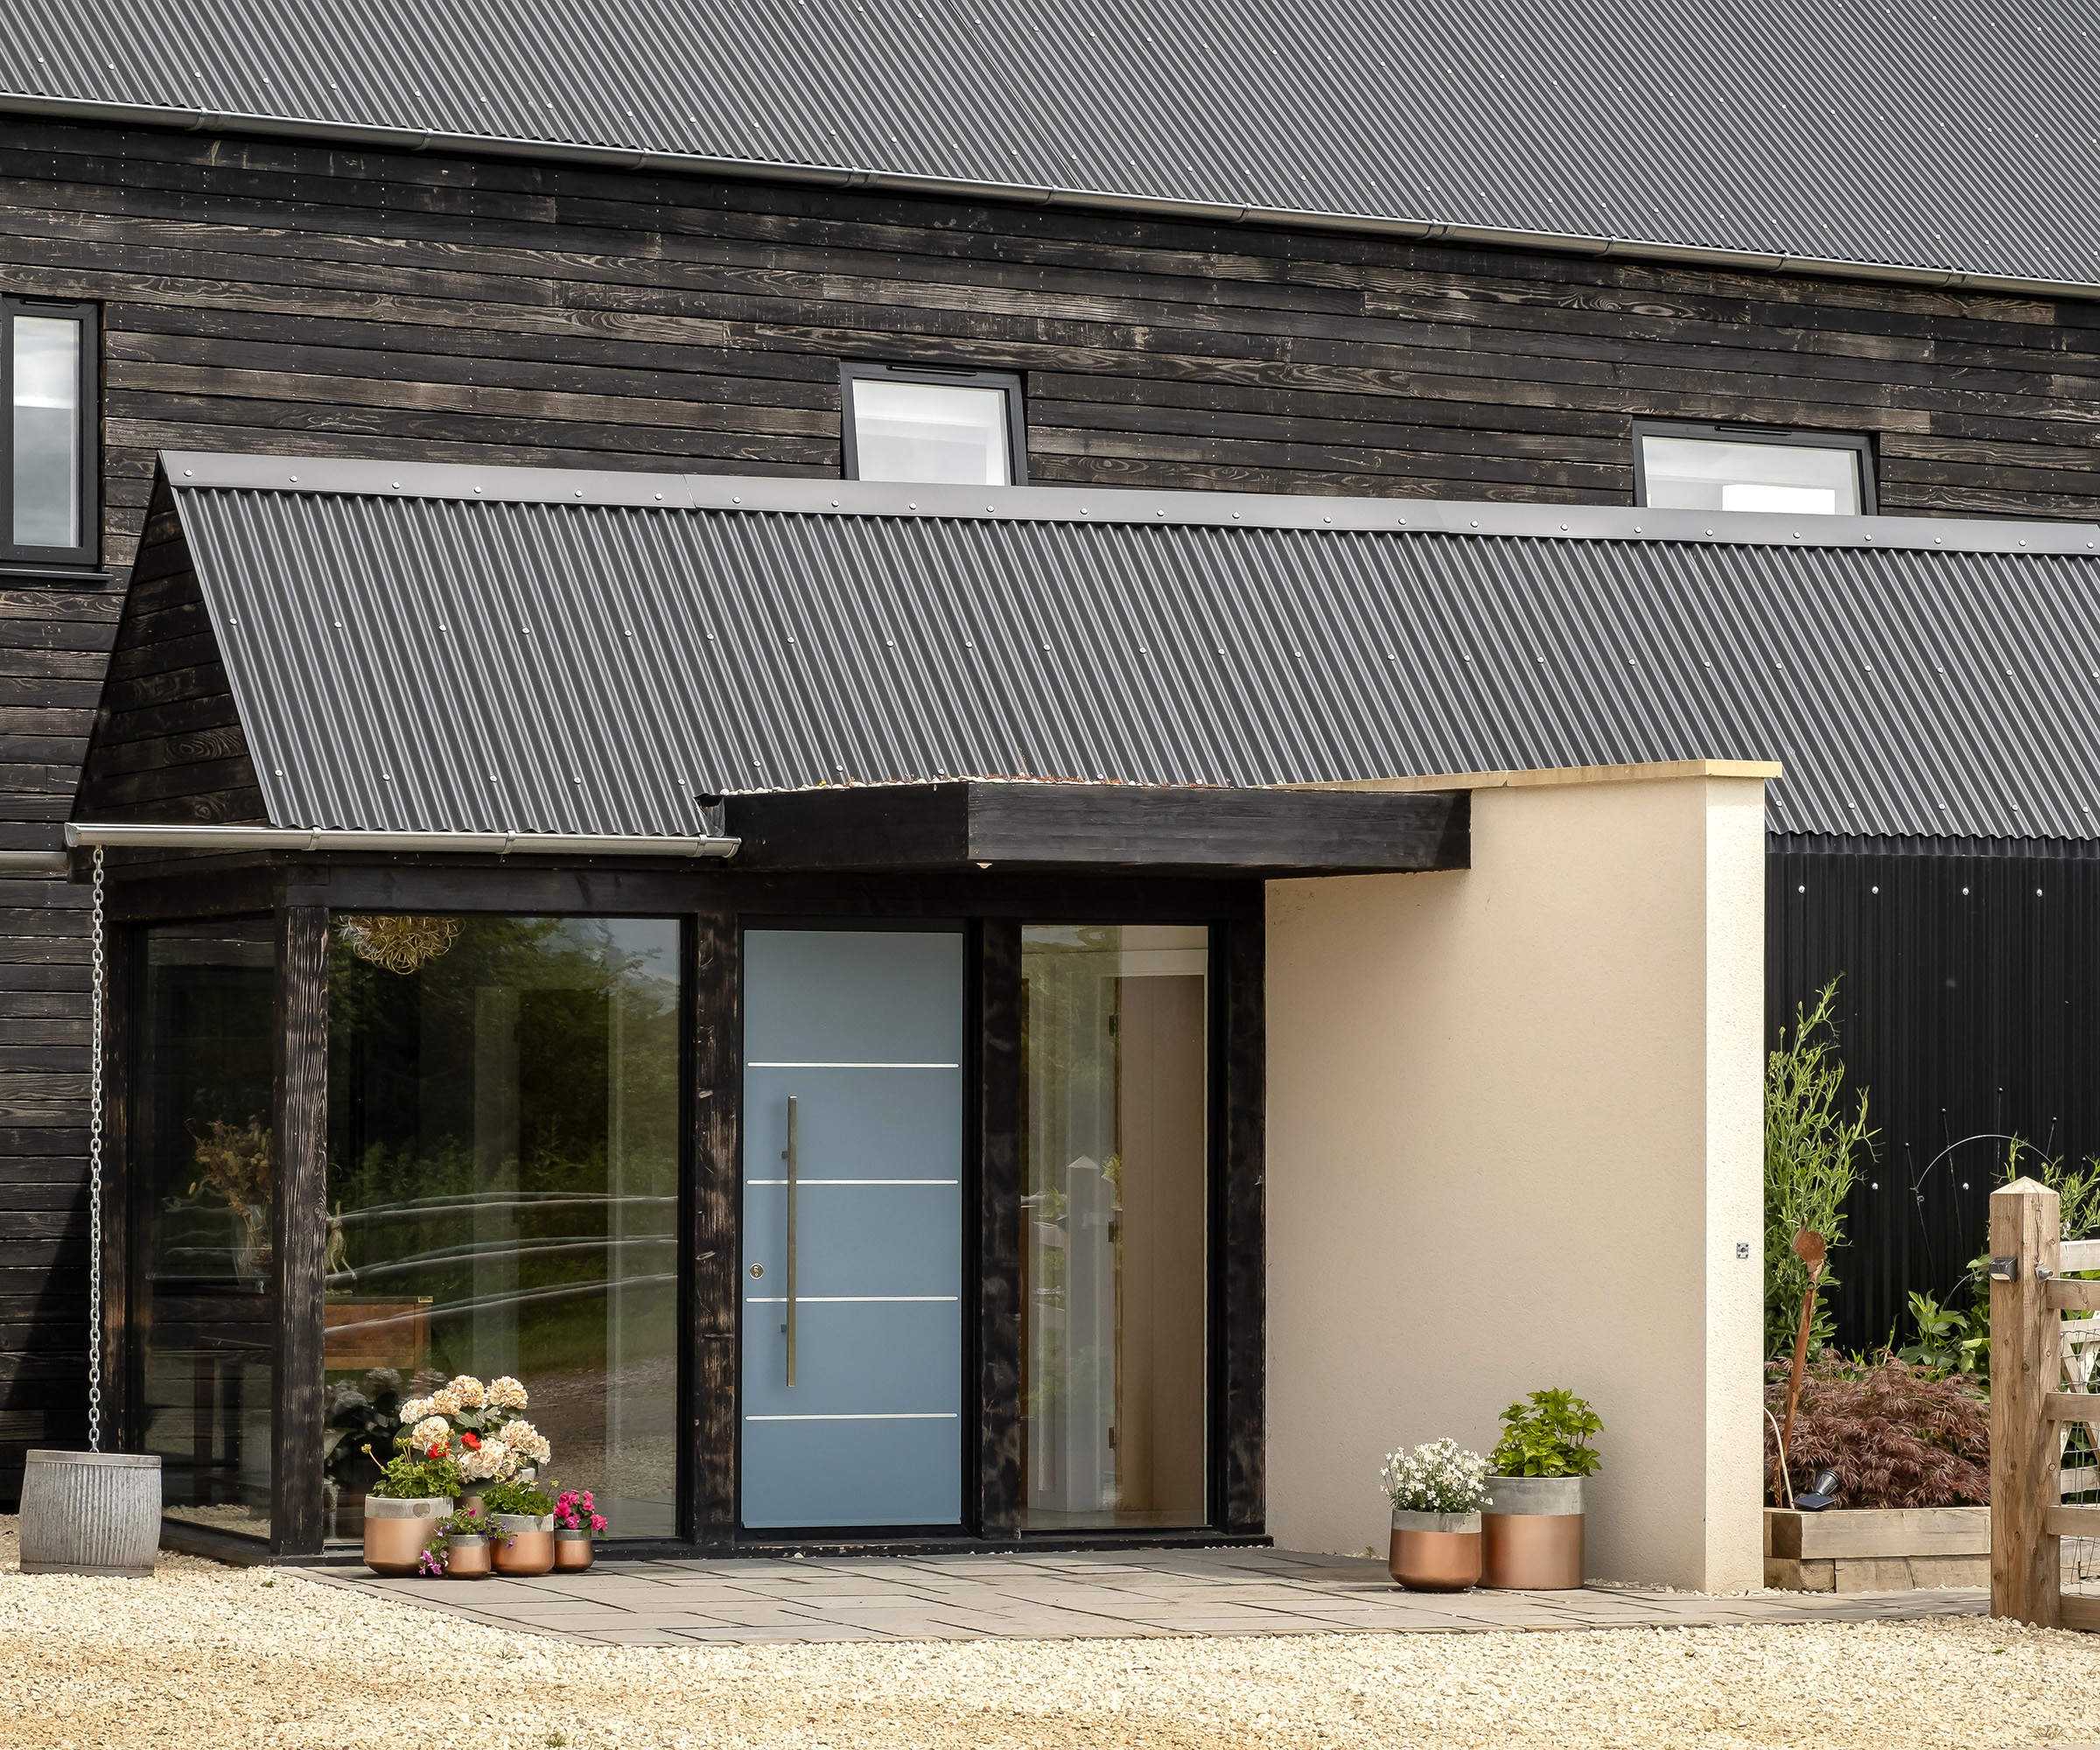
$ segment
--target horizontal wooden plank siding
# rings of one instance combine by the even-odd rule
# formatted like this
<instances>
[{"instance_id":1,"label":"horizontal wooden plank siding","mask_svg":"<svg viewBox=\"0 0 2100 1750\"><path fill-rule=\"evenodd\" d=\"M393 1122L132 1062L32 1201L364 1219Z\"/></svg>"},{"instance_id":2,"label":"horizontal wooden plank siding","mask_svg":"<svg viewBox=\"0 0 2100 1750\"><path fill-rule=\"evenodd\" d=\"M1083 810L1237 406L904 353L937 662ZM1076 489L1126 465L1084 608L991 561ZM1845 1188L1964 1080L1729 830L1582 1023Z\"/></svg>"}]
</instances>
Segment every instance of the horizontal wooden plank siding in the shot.
<instances>
[{"instance_id":1,"label":"horizontal wooden plank siding","mask_svg":"<svg viewBox=\"0 0 2100 1750\"><path fill-rule=\"evenodd\" d=\"M2091 457L2100 429L2100 306L2033 298L920 199L15 119L0 142L0 291L94 302L102 308L104 588L0 578L0 847L51 846L72 803L126 584L152 593L112 675L111 723L94 777L96 806L165 819L253 819L261 807L192 580L144 558L154 452L170 447L506 464L830 476L840 472L840 360L965 364L1025 375L1031 477L1039 483L1628 503L1635 418L1757 423L1869 435L1886 511L2014 517L2100 517ZM26 1441L77 1439L78 1396L20 1371L31 1354L80 1354L87 972L79 890L46 880L0 879L0 1497Z\"/></svg>"}]
</instances>

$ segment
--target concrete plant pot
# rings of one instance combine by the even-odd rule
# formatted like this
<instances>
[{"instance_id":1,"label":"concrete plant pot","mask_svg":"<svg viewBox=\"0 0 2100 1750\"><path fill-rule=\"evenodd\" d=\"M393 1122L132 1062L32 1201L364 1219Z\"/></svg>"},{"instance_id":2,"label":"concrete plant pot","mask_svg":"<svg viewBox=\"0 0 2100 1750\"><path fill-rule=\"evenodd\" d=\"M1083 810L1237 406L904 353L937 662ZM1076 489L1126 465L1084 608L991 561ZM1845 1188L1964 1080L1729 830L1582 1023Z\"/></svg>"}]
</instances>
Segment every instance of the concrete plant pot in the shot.
<instances>
[{"instance_id":1,"label":"concrete plant pot","mask_svg":"<svg viewBox=\"0 0 2100 1750\"><path fill-rule=\"evenodd\" d=\"M163 1504L159 1456L32 1450L27 1453L20 1502L20 1569L24 1573L61 1573L137 1578L152 1575Z\"/></svg>"},{"instance_id":2,"label":"concrete plant pot","mask_svg":"<svg viewBox=\"0 0 2100 1750\"><path fill-rule=\"evenodd\" d=\"M363 1554L366 1565L377 1574L388 1577L414 1576L418 1571L421 1555L437 1522L452 1516L454 1502L444 1497L394 1498L369 1495L365 1498Z\"/></svg>"},{"instance_id":3,"label":"concrete plant pot","mask_svg":"<svg viewBox=\"0 0 2100 1750\"><path fill-rule=\"evenodd\" d=\"M1494 1477L1489 1478L1490 1505L1483 1512L1483 1559L1481 1585L1493 1590L1574 1590L1583 1585L1584 1548L1582 1477Z\"/></svg>"},{"instance_id":4,"label":"concrete plant pot","mask_svg":"<svg viewBox=\"0 0 2100 1750\"><path fill-rule=\"evenodd\" d=\"M1467 1590L1479 1583L1483 1568L1481 1514L1441 1514L1394 1509L1389 1555L1389 1573L1398 1585L1411 1591L1452 1592Z\"/></svg>"}]
</instances>

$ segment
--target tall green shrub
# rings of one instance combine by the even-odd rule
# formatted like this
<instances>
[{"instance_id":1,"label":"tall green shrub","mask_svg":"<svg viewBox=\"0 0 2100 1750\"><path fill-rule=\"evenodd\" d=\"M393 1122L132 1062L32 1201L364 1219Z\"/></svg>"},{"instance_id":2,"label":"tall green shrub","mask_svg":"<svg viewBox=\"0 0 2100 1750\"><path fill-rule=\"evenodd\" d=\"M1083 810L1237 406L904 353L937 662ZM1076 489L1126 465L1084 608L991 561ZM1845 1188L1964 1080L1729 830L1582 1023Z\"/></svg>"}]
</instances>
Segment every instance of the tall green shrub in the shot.
<instances>
[{"instance_id":1,"label":"tall green shrub","mask_svg":"<svg viewBox=\"0 0 2100 1750\"><path fill-rule=\"evenodd\" d=\"M1874 1131L1867 1126L1867 1096L1863 1090L1849 1119L1842 1106L1844 1072L1830 1015L1838 985L1833 978L1805 1015L1798 1004L1792 1032L1768 1058L1765 1099L1765 1301L1768 1354L1790 1353L1809 1278L1808 1270L1790 1249L1796 1233L1804 1228L1819 1234L1832 1250L1842 1244L1845 1202L1855 1180L1854 1158L1863 1151L1871 1162ZM1830 1342L1834 1330L1819 1300L1811 1340L1812 1349ZM1824 1291L1836 1284L1836 1275L1826 1264L1821 1281Z\"/></svg>"}]
</instances>

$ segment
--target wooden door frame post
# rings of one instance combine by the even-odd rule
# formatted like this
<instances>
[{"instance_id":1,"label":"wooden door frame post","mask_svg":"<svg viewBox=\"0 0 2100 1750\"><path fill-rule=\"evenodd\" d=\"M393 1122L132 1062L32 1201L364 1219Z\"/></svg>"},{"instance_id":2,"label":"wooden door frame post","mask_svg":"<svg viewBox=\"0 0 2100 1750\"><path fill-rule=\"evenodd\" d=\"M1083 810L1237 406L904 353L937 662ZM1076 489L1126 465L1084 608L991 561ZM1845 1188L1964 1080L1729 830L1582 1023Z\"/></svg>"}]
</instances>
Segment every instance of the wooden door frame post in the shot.
<instances>
[{"instance_id":1,"label":"wooden door frame post","mask_svg":"<svg viewBox=\"0 0 2100 1750\"><path fill-rule=\"evenodd\" d=\"M2058 1272L2061 1226L2059 1194L2023 1177L1990 1195L1990 1253L1992 1614L2040 1627L2057 1628L2060 1615L2060 1538L2044 1530L2048 1514L2060 1502L2058 1428L2045 1414L2045 1398L2057 1387L2061 1367L2057 1316L2048 1306L2045 1284Z\"/></svg>"},{"instance_id":2,"label":"wooden door frame post","mask_svg":"<svg viewBox=\"0 0 2100 1750\"><path fill-rule=\"evenodd\" d=\"M277 1289L271 1419L272 1494L270 1545L274 1556L318 1556L324 1545L322 1451L325 1294L328 912L325 906L285 905L276 909L273 1136L276 1161L273 1232Z\"/></svg>"}]
</instances>

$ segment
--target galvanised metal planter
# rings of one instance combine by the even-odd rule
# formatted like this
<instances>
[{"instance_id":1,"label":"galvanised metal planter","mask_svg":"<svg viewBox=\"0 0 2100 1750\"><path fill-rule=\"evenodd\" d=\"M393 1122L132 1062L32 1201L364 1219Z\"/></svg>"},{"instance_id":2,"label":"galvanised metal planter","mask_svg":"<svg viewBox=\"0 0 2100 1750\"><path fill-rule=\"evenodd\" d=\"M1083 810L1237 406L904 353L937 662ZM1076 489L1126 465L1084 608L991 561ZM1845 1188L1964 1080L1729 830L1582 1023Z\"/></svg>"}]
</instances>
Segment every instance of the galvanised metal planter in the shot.
<instances>
[{"instance_id":1,"label":"galvanised metal planter","mask_svg":"<svg viewBox=\"0 0 2100 1750\"><path fill-rule=\"evenodd\" d=\"M1479 1583L1483 1568L1481 1514L1440 1514L1394 1509L1389 1555L1389 1572L1396 1582L1410 1591L1453 1592L1467 1590Z\"/></svg>"},{"instance_id":2,"label":"galvanised metal planter","mask_svg":"<svg viewBox=\"0 0 2100 1750\"><path fill-rule=\"evenodd\" d=\"M20 1505L20 1568L24 1573L64 1573L140 1578L150 1576L158 1544L162 1503L162 1482L159 1456L33 1450L27 1452Z\"/></svg>"},{"instance_id":3,"label":"galvanised metal planter","mask_svg":"<svg viewBox=\"0 0 2100 1750\"><path fill-rule=\"evenodd\" d=\"M1584 1546L1582 1477L1494 1477L1489 1478L1490 1504L1483 1512L1483 1586L1493 1590L1574 1590L1583 1585Z\"/></svg>"},{"instance_id":4,"label":"galvanised metal planter","mask_svg":"<svg viewBox=\"0 0 2100 1750\"><path fill-rule=\"evenodd\" d=\"M363 1554L366 1565L377 1574L390 1577L411 1576L417 1572L423 1550L437 1522L452 1516L454 1502L444 1497L395 1498L368 1495L365 1499Z\"/></svg>"}]
</instances>

